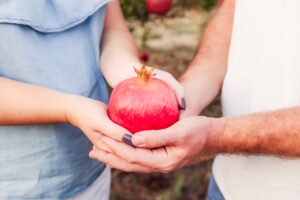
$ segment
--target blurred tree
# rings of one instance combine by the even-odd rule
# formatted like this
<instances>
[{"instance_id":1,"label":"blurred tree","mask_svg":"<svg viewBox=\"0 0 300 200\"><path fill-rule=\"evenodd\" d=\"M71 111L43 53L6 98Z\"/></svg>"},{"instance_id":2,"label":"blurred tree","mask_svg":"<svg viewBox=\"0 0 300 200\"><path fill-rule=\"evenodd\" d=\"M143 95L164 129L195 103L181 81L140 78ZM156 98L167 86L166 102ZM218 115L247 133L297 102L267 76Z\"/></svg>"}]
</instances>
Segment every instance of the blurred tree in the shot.
<instances>
[{"instance_id":1,"label":"blurred tree","mask_svg":"<svg viewBox=\"0 0 300 200\"><path fill-rule=\"evenodd\" d=\"M207 11L213 8L217 5L218 1L219 0L177 0L175 1L178 6L182 6L187 8L196 7L200 7Z\"/></svg>"},{"instance_id":2,"label":"blurred tree","mask_svg":"<svg viewBox=\"0 0 300 200\"><path fill-rule=\"evenodd\" d=\"M131 18L133 17L140 20L142 23L143 24L147 21L149 17L149 13L147 11L146 7L145 0L120 0L120 2L125 18Z\"/></svg>"},{"instance_id":3,"label":"blurred tree","mask_svg":"<svg viewBox=\"0 0 300 200\"><path fill-rule=\"evenodd\" d=\"M208 10L212 9L213 8L217 5L218 1L219 0L197 0L197 2L203 9Z\"/></svg>"},{"instance_id":4,"label":"blurred tree","mask_svg":"<svg viewBox=\"0 0 300 200\"><path fill-rule=\"evenodd\" d=\"M131 18L133 17L140 20L144 24L149 18L149 13L147 12L146 5L146 0L120 0L121 5L125 18ZM204 9L205 10L209 10L213 8L217 5L218 1L219 0L174 0L174 3L178 6L189 7L187 8L196 7L200 7Z\"/></svg>"}]
</instances>

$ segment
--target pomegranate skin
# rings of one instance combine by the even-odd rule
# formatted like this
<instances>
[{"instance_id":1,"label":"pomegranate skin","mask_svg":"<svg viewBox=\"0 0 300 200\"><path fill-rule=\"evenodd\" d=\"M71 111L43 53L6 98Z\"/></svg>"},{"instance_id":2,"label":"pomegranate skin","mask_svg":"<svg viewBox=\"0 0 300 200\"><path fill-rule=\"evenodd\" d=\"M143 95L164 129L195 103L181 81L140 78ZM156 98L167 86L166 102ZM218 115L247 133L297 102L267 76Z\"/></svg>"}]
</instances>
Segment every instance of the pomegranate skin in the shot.
<instances>
[{"instance_id":1,"label":"pomegranate skin","mask_svg":"<svg viewBox=\"0 0 300 200\"><path fill-rule=\"evenodd\" d=\"M172 7L172 0L146 0L146 7L149 13L157 14L162 15L163 15L170 11Z\"/></svg>"},{"instance_id":2,"label":"pomegranate skin","mask_svg":"<svg viewBox=\"0 0 300 200\"><path fill-rule=\"evenodd\" d=\"M176 96L173 90L164 82L151 76L148 80L144 80L137 78L131 78L123 81L115 87L111 95L108 107L108 115L112 121L128 130L132 133L134 133L146 130L155 130L167 128L179 120L179 111Z\"/></svg>"}]
</instances>

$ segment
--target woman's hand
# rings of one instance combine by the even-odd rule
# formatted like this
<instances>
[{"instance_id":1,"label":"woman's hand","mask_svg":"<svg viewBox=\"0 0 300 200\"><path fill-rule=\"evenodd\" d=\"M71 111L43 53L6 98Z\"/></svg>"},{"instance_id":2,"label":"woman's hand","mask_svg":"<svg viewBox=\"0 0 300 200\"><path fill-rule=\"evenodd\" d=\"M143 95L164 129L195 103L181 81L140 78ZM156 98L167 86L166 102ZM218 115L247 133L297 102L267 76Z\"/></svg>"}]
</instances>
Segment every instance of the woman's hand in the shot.
<instances>
[{"instance_id":1,"label":"woman's hand","mask_svg":"<svg viewBox=\"0 0 300 200\"><path fill-rule=\"evenodd\" d=\"M182 113L185 109L186 111L186 102L184 96L184 90L182 86L173 76L173 75L168 72L162 70L156 69L155 69L154 73L156 74L154 77L164 81L165 82L172 88L176 95L178 104L181 110L183 110Z\"/></svg>"},{"instance_id":2,"label":"woman's hand","mask_svg":"<svg viewBox=\"0 0 300 200\"><path fill-rule=\"evenodd\" d=\"M103 137L108 137L113 139L119 142L121 142L124 134L132 135L129 131L114 123L109 119L107 112L107 106L102 102L87 98L79 96L74 95L70 95L69 104L67 111L67 118L70 123L80 128L93 144L98 148L104 149L109 151L103 143L102 140Z\"/></svg>"},{"instance_id":3,"label":"woman's hand","mask_svg":"<svg viewBox=\"0 0 300 200\"><path fill-rule=\"evenodd\" d=\"M110 167L120 169L124 171L143 172L162 172L166 173L183 166L196 160L203 159L213 156L217 153L212 144L213 144L220 126L217 119L202 117L191 117L182 120L167 129L154 131L146 131L134 134L132 138L132 142L135 147L129 146L106 137L103 138L103 143L109 148L110 152L95 148L90 153L90 157L105 163Z\"/></svg>"}]
</instances>

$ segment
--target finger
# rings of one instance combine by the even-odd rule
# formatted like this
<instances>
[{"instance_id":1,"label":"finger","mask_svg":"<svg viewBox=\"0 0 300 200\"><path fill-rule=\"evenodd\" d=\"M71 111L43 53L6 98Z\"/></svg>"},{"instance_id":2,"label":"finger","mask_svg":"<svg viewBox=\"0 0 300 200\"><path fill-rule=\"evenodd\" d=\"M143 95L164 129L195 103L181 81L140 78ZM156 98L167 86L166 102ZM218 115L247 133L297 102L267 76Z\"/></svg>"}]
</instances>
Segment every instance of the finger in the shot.
<instances>
[{"instance_id":1,"label":"finger","mask_svg":"<svg viewBox=\"0 0 300 200\"><path fill-rule=\"evenodd\" d=\"M101 134L102 133L95 132L91 132L91 133L86 136L89 138L89 139L93 144L95 146L98 148L108 152L112 151L106 146L106 144L102 142L102 138L105 137L107 137Z\"/></svg>"},{"instance_id":2,"label":"finger","mask_svg":"<svg viewBox=\"0 0 300 200\"><path fill-rule=\"evenodd\" d=\"M181 110L180 113L179 120L182 120L189 117L191 115L185 110Z\"/></svg>"},{"instance_id":3,"label":"finger","mask_svg":"<svg viewBox=\"0 0 300 200\"><path fill-rule=\"evenodd\" d=\"M149 173L155 171L154 169L140 165L136 164L132 164L127 162L123 159L111 153L106 152L98 149L94 149L94 150L90 152L89 156L94 159L96 159L106 164L111 168L113 168L128 172L136 172Z\"/></svg>"},{"instance_id":4,"label":"finger","mask_svg":"<svg viewBox=\"0 0 300 200\"><path fill-rule=\"evenodd\" d=\"M142 165L148 167L159 169L162 166L167 165L169 160L168 155L168 154L164 148L153 150L146 149L142 148L135 148L130 146L123 143L118 142L109 138L104 138L103 142L104 142L111 151L118 156L127 161L130 163Z\"/></svg>"},{"instance_id":5,"label":"finger","mask_svg":"<svg viewBox=\"0 0 300 200\"><path fill-rule=\"evenodd\" d=\"M158 78L166 82L174 91L176 95L177 101L180 108L184 110L186 109L186 102L184 96L184 90L182 86L171 74L164 72L158 72L156 78Z\"/></svg>"},{"instance_id":6,"label":"finger","mask_svg":"<svg viewBox=\"0 0 300 200\"><path fill-rule=\"evenodd\" d=\"M151 149L156 148L167 146L174 145L178 142L179 139L176 133L179 131L174 127L168 127L170 128L159 130L157 130L145 131L137 133L132 136L132 142L134 146L138 147L151 148Z\"/></svg>"},{"instance_id":7,"label":"finger","mask_svg":"<svg viewBox=\"0 0 300 200\"><path fill-rule=\"evenodd\" d=\"M111 151L102 141L100 145L98 143L97 146L93 146L93 149L97 148L107 152L111 152Z\"/></svg>"},{"instance_id":8,"label":"finger","mask_svg":"<svg viewBox=\"0 0 300 200\"><path fill-rule=\"evenodd\" d=\"M128 130L118 125L110 120L107 115L107 117L104 118L102 123L100 124L99 125L99 129L98 131L102 133L102 134L106 136L114 139L121 142L124 135L132 135Z\"/></svg>"}]
</instances>

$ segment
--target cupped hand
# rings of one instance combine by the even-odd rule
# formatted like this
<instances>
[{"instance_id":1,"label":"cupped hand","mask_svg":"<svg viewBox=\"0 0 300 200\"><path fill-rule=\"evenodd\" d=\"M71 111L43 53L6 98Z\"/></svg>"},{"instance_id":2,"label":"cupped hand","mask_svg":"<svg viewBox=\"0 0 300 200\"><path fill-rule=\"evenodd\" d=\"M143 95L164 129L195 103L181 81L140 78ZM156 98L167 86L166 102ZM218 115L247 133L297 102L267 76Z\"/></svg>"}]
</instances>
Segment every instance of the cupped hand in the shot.
<instances>
[{"instance_id":1,"label":"cupped hand","mask_svg":"<svg viewBox=\"0 0 300 200\"><path fill-rule=\"evenodd\" d=\"M121 142L124 134L131 135L129 131L122 127L112 122L109 118L107 112L107 106L102 102L91 99L84 97L74 95L70 95L69 106L67 113L67 118L70 123L80 128L93 144L95 146L98 148L109 151L109 149L104 145L102 140L104 137L108 137L120 142Z\"/></svg>"},{"instance_id":2,"label":"cupped hand","mask_svg":"<svg viewBox=\"0 0 300 200\"><path fill-rule=\"evenodd\" d=\"M196 160L206 159L208 157L212 156L216 153L212 146L214 138L213 136L216 132L214 125L217 119L202 117L191 117L182 120L170 127L166 129L154 131L146 131L134 134L132 138L132 142L136 147L132 147L107 137L103 138L103 143L109 148L110 152L104 151L102 149L94 148L90 153L90 157L106 163L108 166L129 172L162 172L166 173L183 166Z\"/></svg>"}]
</instances>

